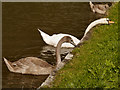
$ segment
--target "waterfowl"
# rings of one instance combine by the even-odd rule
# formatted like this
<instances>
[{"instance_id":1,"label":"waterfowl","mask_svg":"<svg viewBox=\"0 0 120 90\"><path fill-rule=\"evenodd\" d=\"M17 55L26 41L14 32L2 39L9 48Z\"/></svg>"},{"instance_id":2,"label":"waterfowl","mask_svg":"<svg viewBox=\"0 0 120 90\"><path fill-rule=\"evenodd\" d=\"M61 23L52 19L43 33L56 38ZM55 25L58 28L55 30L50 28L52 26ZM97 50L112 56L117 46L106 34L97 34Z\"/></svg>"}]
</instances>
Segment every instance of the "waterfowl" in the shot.
<instances>
[{"instance_id":1,"label":"waterfowl","mask_svg":"<svg viewBox=\"0 0 120 90\"><path fill-rule=\"evenodd\" d=\"M40 33L42 37L46 44L56 47L57 45L57 44L62 37L66 36L70 36L73 40L76 45L80 42L80 40L73 36L68 34L61 34L63 33L58 34L54 34L51 36L42 31L43 30L38 29L38 30ZM73 47L75 46L71 44L66 42L67 43L63 43L62 46L63 47Z\"/></svg>"},{"instance_id":2,"label":"waterfowl","mask_svg":"<svg viewBox=\"0 0 120 90\"><path fill-rule=\"evenodd\" d=\"M9 71L17 73L27 74L40 75L46 75L51 73L53 69L55 69L60 63L61 62L60 51L62 43L67 42L72 44L75 45L75 44L72 39L72 38L68 36L64 36L58 43L57 45L56 52L56 58L57 62L55 66L51 65L45 61L36 57L28 57L17 60L19 61L12 62L8 61L5 57L4 59L5 63L6 63L7 67L9 70Z\"/></svg>"},{"instance_id":3,"label":"waterfowl","mask_svg":"<svg viewBox=\"0 0 120 90\"><path fill-rule=\"evenodd\" d=\"M79 44L81 40L78 39L74 36L68 34L64 34L60 33L61 34L54 34L51 36L45 33L39 29L38 30L40 33L42 37L46 44L51 45L55 47L57 46L57 44L62 37L66 36L70 36L73 40L76 45L78 45L78 42ZM86 35L90 30L91 28L99 24L106 24L115 23L112 21L108 19L110 18L102 18L97 20L96 20L91 23L87 28L85 31L84 35L82 39L86 37ZM72 44L68 43L64 43L63 42L62 47L73 48L74 46Z\"/></svg>"},{"instance_id":4,"label":"waterfowl","mask_svg":"<svg viewBox=\"0 0 120 90\"><path fill-rule=\"evenodd\" d=\"M95 13L104 14L106 14L106 12L109 8L109 5L107 4L98 4L94 5L91 1L89 2L91 10Z\"/></svg>"}]
</instances>

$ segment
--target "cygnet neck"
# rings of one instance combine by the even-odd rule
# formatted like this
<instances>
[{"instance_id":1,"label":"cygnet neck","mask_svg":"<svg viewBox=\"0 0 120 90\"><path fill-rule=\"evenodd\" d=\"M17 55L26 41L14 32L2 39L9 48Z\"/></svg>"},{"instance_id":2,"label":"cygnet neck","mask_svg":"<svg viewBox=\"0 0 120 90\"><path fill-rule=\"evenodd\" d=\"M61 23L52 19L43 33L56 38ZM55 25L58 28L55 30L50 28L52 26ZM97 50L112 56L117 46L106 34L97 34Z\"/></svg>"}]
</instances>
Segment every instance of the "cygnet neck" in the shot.
<instances>
[{"instance_id":1,"label":"cygnet neck","mask_svg":"<svg viewBox=\"0 0 120 90\"><path fill-rule=\"evenodd\" d=\"M56 66L61 62L61 58L60 53L62 43L66 42L65 41L63 37L58 43L56 49L56 59L57 61Z\"/></svg>"}]
</instances>

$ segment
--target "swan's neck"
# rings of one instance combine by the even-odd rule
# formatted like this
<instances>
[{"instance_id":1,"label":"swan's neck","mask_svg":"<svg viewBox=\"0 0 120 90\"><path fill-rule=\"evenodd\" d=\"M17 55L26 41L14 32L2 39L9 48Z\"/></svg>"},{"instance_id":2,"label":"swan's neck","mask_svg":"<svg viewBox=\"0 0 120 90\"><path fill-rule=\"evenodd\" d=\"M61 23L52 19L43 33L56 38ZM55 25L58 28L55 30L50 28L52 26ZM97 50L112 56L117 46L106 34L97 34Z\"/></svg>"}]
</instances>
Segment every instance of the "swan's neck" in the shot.
<instances>
[{"instance_id":1,"label":"swan's neck","mask_svg":"<svg viewBox=\"0 0 120 90\"><path fill-rule=\"evenodd\" d=\"M64 41L62 38L58 43L56 49L56 57L57 61L56 66L61 62L61 58L60 53L61 46Z\"/></svg>"},{"instance_id":2,"label":"swan's neck","mask_svg":"<svg viewBox=\"0 0 120 90\"><path fill-rule=\"evenodd\" d=\"M92 28L98 24L102 24L101 20L97 20L93 22L87 27L87 28L85 32L83 37L87 36L86 35L90 30Z\"/></svg>"}]
</instances>

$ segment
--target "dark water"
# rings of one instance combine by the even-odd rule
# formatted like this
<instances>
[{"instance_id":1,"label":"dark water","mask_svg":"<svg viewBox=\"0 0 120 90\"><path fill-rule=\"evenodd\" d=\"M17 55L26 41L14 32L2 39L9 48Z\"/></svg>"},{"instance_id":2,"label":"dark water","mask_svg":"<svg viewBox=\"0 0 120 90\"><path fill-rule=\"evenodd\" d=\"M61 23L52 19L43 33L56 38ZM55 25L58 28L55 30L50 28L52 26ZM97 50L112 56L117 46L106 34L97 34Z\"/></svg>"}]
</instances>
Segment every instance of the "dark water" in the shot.
<instances>
[{"instance_id":1,"label":"dark water","mask_svg":"<svg viewBox=\"0 0 120 90\"><path fill-rule=\"evenodd\" d=\"M39 57L45 60L51 64L55 64L55 53L54 55L55 48L45 44L36 28L40 28L43 31L51 35L55 33L65 33L73 35L79 39L81 39L87 26L88 26L91 21L93 21L98 18L102 17L97 14L92 13L89 7L89 3L69 3L37 3L39 2L33 3L35 2L28 3L22 2L24 3L2 3L2 25L3 30L2 33L2 56L7 58L7 59L11 61L15 61L23 57L32 56ZM9 72L4 62L2 62L2 84L3 88L36 88L45 80L47 76L43 76L25 75L13 73ZM62 49L62 51L69 51L66 49Z\"/></svg>"}]
</instances>

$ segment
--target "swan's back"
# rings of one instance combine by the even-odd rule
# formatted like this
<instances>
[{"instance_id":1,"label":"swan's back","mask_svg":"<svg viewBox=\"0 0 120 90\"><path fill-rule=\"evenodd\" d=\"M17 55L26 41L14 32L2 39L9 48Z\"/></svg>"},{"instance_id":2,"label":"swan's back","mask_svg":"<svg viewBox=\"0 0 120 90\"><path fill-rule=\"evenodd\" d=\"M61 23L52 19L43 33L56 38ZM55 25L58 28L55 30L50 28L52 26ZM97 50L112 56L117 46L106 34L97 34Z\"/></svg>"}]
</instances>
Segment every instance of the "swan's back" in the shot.
<instances>
[{"instance_id":1,"label":"swan's back","mask_svg":"<svg viewBox=\"0 0 120 90\"><path fill-rule=\"evenodd\" d=\"M51 46L52 44L55 48L62 37L63 39L64 36L68 36L71 37L76 45L80 42L80 40L73 36L68 34L64 34L60 33L61 34L53 34L51 37ZM68 43L64 43L63 42L62 47L74 47L72 44Z\"/></svg>"},{"instance_id":2,"label":"swan's back","mask_svg":"<svg viewBox=\"0 0 120 90\"><path fill-rule=\"evenodd\" d=\"M63 38L65 36L70 36L73 40L76 45L80 42L80 40L73 36L68 34L61 34L63 33L58 34L54 34L51 36L45 33L39 29L38 29L43 39L46 43L46 44L51 45L55 47L56 47L61 38ZM74 47L72 44L68 43L64 43L63 42L62 47Z\"/></svg>"},{"instance_id":3,"label":"swan's back","mask_svg":"<svg viewBox=\"0 0 120 90\"><path fill-rule=\"evenodd\" d=\"M53 66L49 64L45 61L41 59L34 57L27 57L25 58L20 59L17 61L13 63L21 64L19 63L29 66L33 67L32 66L33 64L40 67L45 67L45 68Z\"/></svg>"},{"instance_id":4,"label":"swan's back","mask_svg":"<svg viewBox=\"0 0 120 90\"><path fill-rule=\"evenodd\" d=\"M105 11L110 7L106 4L104 5L98 4L100 5L96 5L93 7L103 11Z\"/></svg>"},{"instance_id":5,"label":"swan's back","mask_svg":"<svg viewBox=\"0 0 120 90\"><path fill-rule=\"evenodd\" d=\"M10 65L12 69L11 69L8 67L8 69L12 72L26 74L42 75L50 74L54 67L46 62L47 61L44 61L41 59L34 57L28 57L20 59L19 60L12 63L9 63L9 65L6 63L7 65L8 66Z\"/></svg>"}]
</instances>

